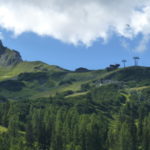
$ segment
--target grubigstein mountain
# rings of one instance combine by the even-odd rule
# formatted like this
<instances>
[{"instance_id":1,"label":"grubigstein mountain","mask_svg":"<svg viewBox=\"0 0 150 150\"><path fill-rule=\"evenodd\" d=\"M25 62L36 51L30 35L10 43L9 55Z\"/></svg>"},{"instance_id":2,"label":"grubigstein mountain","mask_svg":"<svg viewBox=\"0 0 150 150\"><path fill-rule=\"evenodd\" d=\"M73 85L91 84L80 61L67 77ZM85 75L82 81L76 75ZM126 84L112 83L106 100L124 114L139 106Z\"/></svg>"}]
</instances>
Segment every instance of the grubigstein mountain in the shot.
<instances>
[{"instance_id":1,"label":"grubigstein mountain","mask_svg":"<svg viewBox=\"0 0 150 150\"><path fill-rule=\"evenodd\" d=\"M95 70L89 70L85 68L79 68L74 71L67 70L56 66L52 66L39 61L29 62L23 61L19 53L3 46L2 42L0 42L0 150L83 150L150 150L150 71L150 67L134 66L122 68Z\"/></svg>"}]
</instances>

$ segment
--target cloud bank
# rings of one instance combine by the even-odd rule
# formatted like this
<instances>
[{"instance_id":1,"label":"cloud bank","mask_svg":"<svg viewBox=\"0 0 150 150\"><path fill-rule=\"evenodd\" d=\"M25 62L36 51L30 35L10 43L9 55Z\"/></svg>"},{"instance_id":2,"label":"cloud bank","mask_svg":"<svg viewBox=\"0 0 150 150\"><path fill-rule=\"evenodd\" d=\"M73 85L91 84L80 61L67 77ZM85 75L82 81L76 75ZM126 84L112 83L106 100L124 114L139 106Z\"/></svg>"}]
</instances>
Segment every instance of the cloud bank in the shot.
<instances>
[{"instance_id":1,"label":"cloud bank","mask_svg":"<svg viewBox=\"0 0 150 150\"><path fill-rule=\"evenodd\" d=\"M82 43L88 46L92 45L92 42L100 38L106 40L114 33L115 33L126 38L133 38L140 33L147 37L150 33L150 0L87 0L26 0L0 0L0 27L1 27L14 32L15 35L19 35L25 32L33 32L39 35L44 36L49 36L67 43L71 43L75 45ZM142 45L140 49L144 49ZM146 38L146 43L148 38ZM144 41L141 45L145 42Z\"/></svg>"}]
</instances>

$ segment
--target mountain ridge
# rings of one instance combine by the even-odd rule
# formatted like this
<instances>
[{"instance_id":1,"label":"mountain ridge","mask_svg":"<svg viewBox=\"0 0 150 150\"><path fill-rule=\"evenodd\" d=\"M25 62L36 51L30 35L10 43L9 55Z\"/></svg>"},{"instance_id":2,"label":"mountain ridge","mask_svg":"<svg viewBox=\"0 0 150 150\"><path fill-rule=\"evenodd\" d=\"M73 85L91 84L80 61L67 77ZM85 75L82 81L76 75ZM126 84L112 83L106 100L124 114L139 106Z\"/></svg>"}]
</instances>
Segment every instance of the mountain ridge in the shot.
<instances>
[{"instance_id":1,"label":"mountain ridge","mask_svg":"<svg viewBox=\"0 0 150 150\"><path fill-rule=\"evenodd\" d=\"M13 99L17 100L27 98L33 98L48 97L57 95L58 93L67 96L75 96L86 95L91 89L96 88L107 85L116 84L126 87L134 89L142 87L150 87L150 78L149 80L150 72L150 67L142 67L138 66L136 67L132 67L120 68L115 70L109 71L107 69L99 70L89 70L85 68L79 68L74 71L67 70L60 67L59 66L49 65L40 61L35 61L31 62L23 61L19 53L20 52L13 51L9 49L4 47L1 41L0 47L5 51L1 54L5 53L12 56L9 58L14 58L11 65L7 62L8 58L5 63L1 62L3 59L0 57L0 96L4 96L9 99ZM18 53L16 58L13 53ZM19 55L19 60L18 58Z\"/></svg>"}]
</instances>

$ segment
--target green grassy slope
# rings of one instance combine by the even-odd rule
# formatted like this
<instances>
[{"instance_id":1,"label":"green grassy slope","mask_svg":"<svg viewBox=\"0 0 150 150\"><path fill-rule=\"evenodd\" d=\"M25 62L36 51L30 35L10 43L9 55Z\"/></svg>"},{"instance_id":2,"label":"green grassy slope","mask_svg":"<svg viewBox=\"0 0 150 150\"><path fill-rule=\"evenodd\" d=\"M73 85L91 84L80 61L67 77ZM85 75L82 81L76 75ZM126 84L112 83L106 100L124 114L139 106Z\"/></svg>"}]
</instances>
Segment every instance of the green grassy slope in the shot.
<instances>
[{"instance_id":1,"label":"green grassy slope","mask_svg":"<svg viewBox=\"0 0 150 150\"><path fill-rule=\"evenodd\" d=\"M95 87L103 86L109 84L115 83L123 85L125 88L134 90L135 89L144 89L150 87L150 68L146 67L131 67L108 72L109 71L103 70L92 71L84 72L75 72L66 70L56 66L51 66L39 61L34 62L22 62L15 66L11 67L0 68L0 95L7 97L9 99L18 99L16 100L27 98L33 98L46 97L53 96L59 93L64 93L67 91L73 91L65 96L72 96L81 95L91 89ZM82 87L87 84L89 87L83 89Z\"/></svg>"},{"instance_id":2,"label":"green grassy slope","mask_svg":"<svg viewBox=\"0 0 150 150\"><path fill-rule=\"evenodd\" d=\"M24 97L29 98L27 97L32 97L36 98L41 97L48 97L57 93L65 92L66 91L71 90L75 92L80 91L81 85L90 82L94 79L96 79L102 75L106 71L98 71L82 72L82 73L70 71L61 68L57 66L51 66L46 64L42 62L37 61L35 62L22 62L17 65L13 67L4 67L6 68L1 67L0 70L0 95L7 96L7 98L12 99L19 99ZM22 85L20 88L20 84Z\"/></svg>"},{"instance_id":3,"label":"green grassy slope","mask_svg":"<svg viewBox=\"0 0 150 150\"><path fill-rule=\"evenodd\" d=\"M22 62L18 64L17 65L12 67L13 66L8 67L10 66L6 67L0 67L0 80L4 80L15 77L21 73L28 72L32 72L47 71L63 71L63 69L56 66L51 66L39 61L32 62L28 62L24 61L25 62Z\"/></svg>"}]
</instances>

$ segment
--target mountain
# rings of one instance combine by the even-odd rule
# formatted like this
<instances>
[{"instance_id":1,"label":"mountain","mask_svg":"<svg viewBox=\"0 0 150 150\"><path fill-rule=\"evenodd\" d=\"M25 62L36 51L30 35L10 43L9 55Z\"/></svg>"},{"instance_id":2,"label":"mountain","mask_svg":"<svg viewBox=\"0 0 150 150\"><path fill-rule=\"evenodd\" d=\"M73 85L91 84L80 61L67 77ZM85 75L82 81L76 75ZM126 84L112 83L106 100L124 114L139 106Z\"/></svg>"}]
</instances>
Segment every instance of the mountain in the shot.
<instances>
[{"instance_id":1,"label":"mountain","mask_svg":"<svg viewBox=\"0 0 150 150\"><path fill-rule=\"evenodd\" d=\"M4 67L13 66L23 61L22 60L22 59L19 53L20 52L14 51L16 50L11 50L6 47L3 46L2 41L0 41L0 66Z\"/></svg>"},{"instance_id":2,"label":"mountain","mask_svg":"<svg viewBox=\"0 0 150 150\"><path fill-rule=\"evenodd\" d=\"M131 88L149 87L150 83L150 67L132 67L117 69L112 71L102 70L89 70L85 68L79 68L74 71L70 71L56 66L52 66L39 61L31 62L23 61L19 53L19 52L11 50L5 47L1 43L0 50L1 50L0 65L0 96L4 96L8 99L18 100L26 98L37 98L53 96L59 93L65 94L67 96L76 96L83 95L87 93L93 88L103 86L109 84L120 84L126 87Z\"/></svg>"},{"instance_id":3,"label":"mountain","mask_svg":"<svg viewBox=\"0 0 150 150\"><path fill-rule=\"evenodd\" d=\"M85 68L79 68L74 71L70 71L56 66L52 66L39 61L31 62L27 62L22 60L19 53L4 47L1 42L1 56L5 56L8 55L8 59L0 59L0 142L0 150L85 150L150 150L150 67L134 66L125 68L96 70L89 70Z\"/></svg>"}]
</instances>

